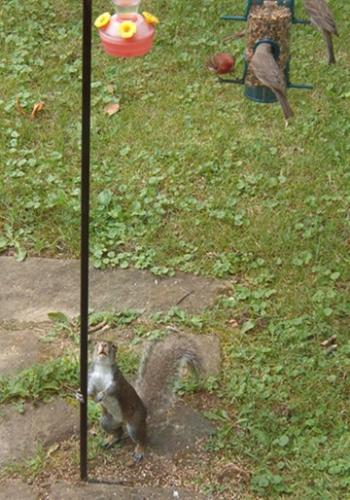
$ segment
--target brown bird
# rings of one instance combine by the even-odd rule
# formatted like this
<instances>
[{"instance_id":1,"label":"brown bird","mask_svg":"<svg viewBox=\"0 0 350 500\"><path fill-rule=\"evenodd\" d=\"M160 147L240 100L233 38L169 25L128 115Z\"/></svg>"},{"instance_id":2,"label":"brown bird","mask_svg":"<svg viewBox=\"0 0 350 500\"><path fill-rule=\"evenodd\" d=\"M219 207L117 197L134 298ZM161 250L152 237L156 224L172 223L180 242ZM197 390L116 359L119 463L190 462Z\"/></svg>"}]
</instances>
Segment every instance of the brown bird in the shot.
<instances>
[{"instance_id":1,"label":"brown bird","mask_svg":"<svg viewBox=\"0 0 350 500\"><path fill-rule=\"evenodd\" d=\"M208 60L206 65L209 70L215 72L219 74L231 73L234 69L235 64L235 60L231 54L223 52L224 53L217 53L210 58Z\"/></svg>"},{"instance_id":2,"label":"brown bird","mask_svg":"<svg viewBox=\"0 0 350 500\"><path fill-rule=\"evenodd\" d=\"M282 108L286 122L286 126L288 123L288 119L294 115L294 114L287 100L287 87L284 76L273 55L272 51L272 47L270 43L261 43L257 46L251 61L251 68L256 78L265 86L271 89L276 96Z\"/></svg>"},{"instance_id":3,"label":"brown bird","mask_svg":"<svg viewBox=\"0 0 350 500\"><path fill-rule=\"evenodd\" d=\"M339 36L338 35L336 24L334 18L326 1L324 0L304 0L304 6L305 10L310 17L311 22L322 34L326 42L327 47L328 59L328 64L333 64L336 62L334 54L334 50L332 36L333 35Z\"/></svg>"}]
</instances>

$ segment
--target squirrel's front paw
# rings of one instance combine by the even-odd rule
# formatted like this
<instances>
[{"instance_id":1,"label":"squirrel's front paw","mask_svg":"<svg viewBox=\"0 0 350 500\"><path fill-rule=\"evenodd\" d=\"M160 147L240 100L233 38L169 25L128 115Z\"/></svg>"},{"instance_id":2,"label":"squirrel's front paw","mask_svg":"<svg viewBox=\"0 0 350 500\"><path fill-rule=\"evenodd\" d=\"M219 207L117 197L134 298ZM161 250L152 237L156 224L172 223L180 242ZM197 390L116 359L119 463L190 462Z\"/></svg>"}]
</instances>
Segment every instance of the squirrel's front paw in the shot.
<instances>
[{"instance_id":1,"label":"squirrel's front paw","mask_svg":"<svg viewBox=\"0 0 350 500\"><path fill-rule=\"evenodd\" d=\"M81 392L79 391L78 390L75 394L75 398L81 403L83 404L84 402L84 398Z\"/></svg>"},{"instance_id":2,"label":"squirrel's front paw","mask_svg":"<svg viewBox=\"0 0 350 500\"><path fill-rule=\"evenodd\" d=\"M99 392L96 396L95 401L97 402L101 402L103 400L104 396L104 392Z\"/></svg>"}]
</instances>

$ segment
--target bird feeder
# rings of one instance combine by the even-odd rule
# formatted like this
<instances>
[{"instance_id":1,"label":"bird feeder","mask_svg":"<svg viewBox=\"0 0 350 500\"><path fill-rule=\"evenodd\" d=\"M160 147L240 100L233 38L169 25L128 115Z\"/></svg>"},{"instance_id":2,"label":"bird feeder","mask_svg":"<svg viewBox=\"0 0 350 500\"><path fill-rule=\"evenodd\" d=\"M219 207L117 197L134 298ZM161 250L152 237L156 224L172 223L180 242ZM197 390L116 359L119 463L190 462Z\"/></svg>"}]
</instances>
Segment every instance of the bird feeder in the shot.
<instances>
[{"instance_id":1,"label":"bird feeder","mask_svg":"<svg viewBox=\"0 0 350 500\"><path fill-rule=\"evenodd\" d=\"M247 0L245 12L243 16L222 16L223 20L243 21L247 22L246 48L244 56L244 71L241 79L219 79L224 83L231 83L244 84L246 97L256 102L263 103L271 103L277 100L275 94L268 88L262 85L250 68L250 63L253 56L258 45L262 43L267 43L271 44L274 57L282 73L284 74L287 87L292 88L309 89L313 87L305 84L294 84L290 82L289 74L290 60L290 31L292 24L308 24L308 21L295 18L294 5L294 0Z\"/></svg>"},{"instance_id":2,"label":"bird feeder","mask_svg":"<svg viewBox=\"0 0 350 500\"><path fill-rule=\"evenodd\" d=\"M155 32L155 25L159 22L157 18L148 12L138 13L139 4L139 0L112 0L116 7L116 13L113 15L107 12L100 15L95 21L95 25L98 29L100 38L105 51L111 56L128 58L145 55L151 50Z\"/></svg>"}]
</instances>

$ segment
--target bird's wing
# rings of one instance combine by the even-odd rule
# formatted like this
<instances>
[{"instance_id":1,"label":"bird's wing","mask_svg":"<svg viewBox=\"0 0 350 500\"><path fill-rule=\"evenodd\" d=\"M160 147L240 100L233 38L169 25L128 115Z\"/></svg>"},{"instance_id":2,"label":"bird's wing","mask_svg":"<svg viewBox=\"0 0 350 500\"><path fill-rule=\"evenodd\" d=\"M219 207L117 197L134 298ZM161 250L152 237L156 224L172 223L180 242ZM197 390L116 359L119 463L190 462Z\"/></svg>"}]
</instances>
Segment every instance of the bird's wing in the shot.
<instances>
[{"instance_id":1,"label":"bird's wing","mask_svg":"<svg viewBox=\"0 0 350 500\"><path fill-rule=\"evenodd\" d=\"M304 3L305 10L308 14L313 22L320 28L330 32L330 33L337 34L337 29L336 24L334 18L326 1L324 0L305 0Z\"/></svg>"},{"instance_id":2,"label":"bird's wing","mask_svg":"<svg viewBox=\"0 0 350 500\"><path fill-rule=\"evenodd\" d=\"M253 72L258 79L265 85L271 88L281 92L285 92L286 88L286 84L281 71L272 54L266 50L259 46L256 51L251 61L251 67Z\"/></svg>"}]
</instances>

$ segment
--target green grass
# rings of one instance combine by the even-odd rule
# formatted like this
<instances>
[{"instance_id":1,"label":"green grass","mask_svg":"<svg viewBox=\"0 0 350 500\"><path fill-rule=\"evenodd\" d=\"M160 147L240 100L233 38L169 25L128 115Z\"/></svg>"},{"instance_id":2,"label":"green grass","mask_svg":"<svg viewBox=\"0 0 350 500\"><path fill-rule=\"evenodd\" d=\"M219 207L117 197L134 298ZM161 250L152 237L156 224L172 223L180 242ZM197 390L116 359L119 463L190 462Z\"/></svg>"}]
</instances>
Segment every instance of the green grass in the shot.
<instances>
[{"instance_id":1,"label":"green grass","mask_svg":"<svg viewBox=\"0 0 350 500\"><path fill-rule=\"evenodd\" d=\"M161 17L154 49L146 58L123 61L104 56L95 32L93 40L91 254L96 267L114 266L147 268L160 275L181 270L225 278L232 276L240 283L204 319L221 334L226 371L220 389L224 407L231 404L243 433L234 433L231 420L223 423L211 446L248 461L253 471L252 492L272 498L290 491L294 498L345 498L349 490L349 457L348 378L349 352L348 329L349 303L349 157L350 67L346 32L350 6L338 0L330 1L341 35L335 42L338 65L327 67L323 39L311 27L293 26L291 80L315 85L312 91L291 90L288 96L297 116L286 130L279 107L258 105L244 99L242 86L221 86L203 69L207 56L222 49L231 51L238 59L237 75L242 71L243 39L224 45L222 38L243 26L219 21L220 14L243 12L243 1L143 1L143 7ZM81 13L79 2L9 0L0 6L1 76L0 118L3 132L0 137L0 249L15 248L19 259L32 255L79 256ZM44 100L47 108L32 122L15 109L17 98L28 114L36 101ZM339 346L335 356L325 356L318 343L336 332ZM121 111L110 119L103 111L105 104L120 101ZM100 0L94 3L94 16L110 7ZM226 321L235 318L241 331L228 327ZM287 416L280 414L280 407L288 408Z\"/></svg>"}]
</instances>

